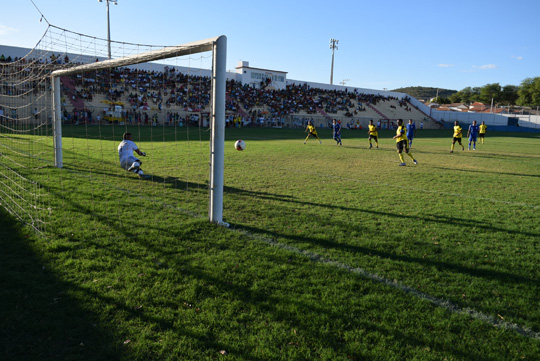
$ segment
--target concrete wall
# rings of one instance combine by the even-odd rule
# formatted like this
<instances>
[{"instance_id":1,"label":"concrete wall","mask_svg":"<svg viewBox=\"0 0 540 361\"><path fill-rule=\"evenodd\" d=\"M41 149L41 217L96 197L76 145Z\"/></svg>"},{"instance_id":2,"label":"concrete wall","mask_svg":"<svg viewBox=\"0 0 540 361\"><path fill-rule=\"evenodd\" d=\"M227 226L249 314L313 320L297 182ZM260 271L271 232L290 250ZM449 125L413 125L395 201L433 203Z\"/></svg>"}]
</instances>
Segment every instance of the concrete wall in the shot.
<instances>
[{"instance_id":1,"label":"concrete wall","mask_svg":"<svg viewBox=\"0 0 540 361\"><path fill-rule=\"evenodd\" d=\"M536 129L540 130L540 115L504 115L506 116L510 116L514 118L518 118L518 123L519 127L522 127Z\"/></svg>"},{"instance_id":2,"label":"concrete wall","mask_svg":"<svg viewBox=\"0 0 540 361\"><path fill-rule=\"evenodd\" d=\"M432 110L430 115L429 111L427 114L436 119L442 121L446 123L453 124L456 120L459 121L462 126L472 124L473 120L476 120L478 124L481 124L484 120L487 126L508 126L508 118L500 115L488 113L476 113L464 112L442 111Z\"/></svg>"},{"instance_id":3,"label":"concrete wall","mask_svg":"<svg viewBox=\"0 0 540 361\"><path fill-rule=\"evenodd\" d=\"M333 85L322 83L312 82L301 80L287 79L287 85L302 85L306 84L313 88L317 88L325 90L333 90L342 91L346 90L349 92L354 92L355 90L359 93L379 95L383 96L394 97L400 99L408 95L407 94L396 92L387 91L349 86L337 85L333 84Z\"/></svg>"}]
</instances>

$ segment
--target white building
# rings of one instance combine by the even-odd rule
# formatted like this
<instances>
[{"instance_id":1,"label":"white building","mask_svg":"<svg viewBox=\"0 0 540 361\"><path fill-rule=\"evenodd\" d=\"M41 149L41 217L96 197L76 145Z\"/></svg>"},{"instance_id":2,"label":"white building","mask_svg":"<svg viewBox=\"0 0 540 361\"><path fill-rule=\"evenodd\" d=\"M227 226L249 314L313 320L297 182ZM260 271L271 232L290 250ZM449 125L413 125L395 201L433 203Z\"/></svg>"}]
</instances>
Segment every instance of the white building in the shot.
<instances>
[{"instance_id":1,"label":"white building","mask_svg":"<svg viewBox=\"0 0 540 361\"><path fill-rule=\"evenodd\" d=\"M281 71L250 67L248 61L239 61L238 65L235 69L237 74L236 80L239 81L243 84L255 85L257 87L261 87L261 84L272 87L276 89L286 89L287 72Z\"/></svg>"}]
</instances>

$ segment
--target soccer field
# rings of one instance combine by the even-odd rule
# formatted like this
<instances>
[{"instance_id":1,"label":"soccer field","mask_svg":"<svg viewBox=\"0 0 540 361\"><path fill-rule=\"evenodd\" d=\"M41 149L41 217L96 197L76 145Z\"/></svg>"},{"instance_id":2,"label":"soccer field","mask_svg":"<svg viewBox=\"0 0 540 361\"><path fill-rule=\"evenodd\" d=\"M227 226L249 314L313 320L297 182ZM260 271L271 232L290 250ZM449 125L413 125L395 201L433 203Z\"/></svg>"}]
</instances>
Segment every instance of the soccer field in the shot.
<instances>
[{"instance_id":1,"label":"soccer field","mask_svg":"<svg viewBox=\"0 0 540 361\"><path fill-rule=\"evenodd\" d=\"M304 145L304 129L226 129L224 219L229 228L208 224L208 132L162 127L135 127L130 129L139 148L147 153L141 168L152 178L143 180L119 168L116 149L125 127L69 127L64 129L64 169L45 167L34 176L46 191L44 196L51 210L42 238L13 225L14 221L2 215L0 265L3 275L0 302L0 351L10 360L32 359L81 360L374 360L538 360L540 353L540 152L540 134L489 132L476 151L450 151L452 130L418 131L411 150L419 165L406 156L407 167L400 167L392 131L379 131L379 149L369 149L366 131L343 130L343 146L336 146L329 130L319 129L322 145L312 138ZM240 153L232 146L237 139L246 140L247 148Z\"/></svg>"}]
</instances>

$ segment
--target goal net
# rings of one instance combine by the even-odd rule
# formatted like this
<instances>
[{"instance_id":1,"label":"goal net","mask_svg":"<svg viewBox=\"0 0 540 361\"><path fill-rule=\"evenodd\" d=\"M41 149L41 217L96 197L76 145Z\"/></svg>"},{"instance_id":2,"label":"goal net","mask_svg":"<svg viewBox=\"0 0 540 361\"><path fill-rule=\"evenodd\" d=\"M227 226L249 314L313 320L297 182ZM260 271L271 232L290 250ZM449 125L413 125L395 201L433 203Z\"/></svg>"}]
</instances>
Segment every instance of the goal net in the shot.
<instances>
[{"instance_id":1,"label":"goal net","mask_svg":"<svg viewBox=\"0 0 540 361\"><path fill-rule=\"evenodd\" d=\"M226 37L222 36L169 47L111 42L113 59L105 58L108 41L70 32L51 25L36 47L23 56L5 54L0 63L2 86L0 97L0 203L5 209L38 232L48 234L69 234L78 228L92 230L97 236L102 229L130 228L134 223L147 228L166 214L171 217L208 217L211 222L222 224L226 64ZM135 144L148 156L140 158L147 179L142 179L120 167L118 147L125 133L131 133Z\"/></svg>"}]
</instances>

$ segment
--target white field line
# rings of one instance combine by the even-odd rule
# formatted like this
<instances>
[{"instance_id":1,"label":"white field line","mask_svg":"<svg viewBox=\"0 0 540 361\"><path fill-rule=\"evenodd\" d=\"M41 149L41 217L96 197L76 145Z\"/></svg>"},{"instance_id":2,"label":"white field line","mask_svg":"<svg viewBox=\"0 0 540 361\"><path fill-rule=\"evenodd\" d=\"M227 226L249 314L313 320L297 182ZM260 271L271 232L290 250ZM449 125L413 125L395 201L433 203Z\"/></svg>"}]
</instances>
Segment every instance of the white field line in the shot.
<instances>
[{"instance_id":1,"label":"white field line","mask_svg":"<svg viewBox=\"0 0 540 361\"><path fill-rule=\"evenodd\" d=\"M236 231L250 238L267 244L305 257L312 261L347 271L348 272L382 284L414 296L454 313L466 315L470 317L488 324L494 327L512 331L529 338L540 340L540 333L534 331L529 328L518 325L493 316L488 315L470 308L463 308L447 300L437 298L400 283L396 280L392 281L358 267L354 267L340 262L329 259L315 253L277 242L260 234L255 234L245 230L240 229L236 229Z\"/></svg>"},{"instance_id":2,"label":"white field line","mask_svg":"<svg viewBox=\"0 0 540 361\"><path fill-rule=\"evenodd\" d=\"M356 178L350 178L334 175L315 172L310 172L311 175L327 178L331 178L353 182L360 182L363 184L368 184L376 186L392 187L405 190L409 190L426 193L437 194L447 196L466 198L485 201L494 203L498 203L515 206L519 206L529 208L536 209L540 208L540 205L533 205L524 203L507 201L490 198L482 197L471 195L466 195L458 193L434 190L412 187L404 185L399 185L381 182L367 181ZM287 168L288 171L306 174L307 172L303 170L301 172L300 170Z\"/></svg>"}]
</instances>

